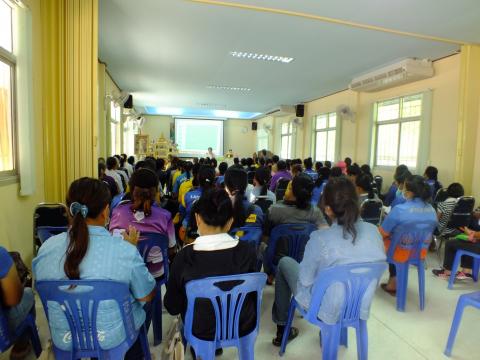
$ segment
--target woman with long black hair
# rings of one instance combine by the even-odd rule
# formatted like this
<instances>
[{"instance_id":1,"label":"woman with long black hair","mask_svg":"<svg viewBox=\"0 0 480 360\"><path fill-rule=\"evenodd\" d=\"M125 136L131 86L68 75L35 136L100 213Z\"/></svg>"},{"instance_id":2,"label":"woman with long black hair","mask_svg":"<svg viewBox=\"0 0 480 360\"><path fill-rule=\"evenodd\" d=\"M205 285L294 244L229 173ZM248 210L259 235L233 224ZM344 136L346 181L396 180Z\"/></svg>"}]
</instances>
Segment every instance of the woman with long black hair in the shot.
<instances>
[{"instance_id":1,"label":"woman with long black hair","mask_svg":"<svg viewBox=\"0 0 480 360\"><path fill-rule=\"evenodd\" d=\"M272 311L273 320L277 325L277 333L273 341L274 346L280 346L287 318L292 293L298 303L307 310L310 304L312 288L317 278L322 276L321 270L335 265L357 263L384 261L386 257L381 237L377 229L374 225L361 221L359 215L358 198L353 183L345 177L338 177L330 180L325 186L321 206L332 223L331 227L312 232L306 246L303 260L300 264L290 257L283 257L278 264L275 287L275 300ZM324 322L333 324L337 322L341 308L335 305L343 303L342 294L335 289L329 289L325 295L318 317ZM298 335L298 329L292 327L288 337L290 341ZM369 309L362 306L361 318L366 319ZM370 304L369 300L364 304ZM369 296L373 296L373 291Z\"/></svg>"},{"instance_id":2,"label":"woman with long black hair","mask_svg":"<svg viewBox=\"0 0 480 360\"><path fill-rule=\"evenodd\" d=\"M135 245L140 235L132 226L120 237L111 235L105 228L109 215L110 194L106 185L98 179L82 178L71 183L67 197L67 205L70 211L71 225L69 231L52 237L42 245L37 256L33 261L33 270L36 280L59 280L104 279L128 283L130 288L134 323L137 330L145 321L146 316L142 302L151 301L155 293L155 281L149 272ZM102 349L111 349L123 342L125 337L123 321L117 308L110 305L101 303L98 310L97 323L98 332L105 335L97 338ZM72 344L69 327L65 314L58 303L51 303L49 307L49 320L52 338L55 345L62 350L71 350ZM142 357L142 351L139 339L127 353L124 359L137 359Z\"/></svg>"}]
</instances>

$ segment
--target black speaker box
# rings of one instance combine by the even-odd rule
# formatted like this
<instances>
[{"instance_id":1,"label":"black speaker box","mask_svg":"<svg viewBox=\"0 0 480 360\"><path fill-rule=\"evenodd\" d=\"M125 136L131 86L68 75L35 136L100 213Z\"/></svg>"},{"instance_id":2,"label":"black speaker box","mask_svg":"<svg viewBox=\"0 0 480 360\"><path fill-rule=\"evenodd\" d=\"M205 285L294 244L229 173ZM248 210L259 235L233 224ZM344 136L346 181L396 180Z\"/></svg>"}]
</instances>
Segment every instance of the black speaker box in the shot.
<instances>
[{"instance_id":1,"label":"black speaker box","mask_svg":"<svg viewBox=\"0 0 480 360\"><path fill-rule=\"evenodd\" d=\"M257 122L252 122L252 127L250 128L254 131L258 130L257 129L257 124L258 126Z\"/></svg>"},{"instance_id":2,"label":"black speaker box","mask_svg":"<svg viewBox=\"0 0 480 360\"><path fill-rule=\"evenodd\" d=\"M124 108L128 109L132 109L133 107L133 96L131 95L130 94L127 100L126 100L124 104Z\"/></svg>"},{"instance_id":3,"label":"black speaker box","mask_svg":"<svg viewBox=\"0 0 480 360\"><path fill-rule=\"evenodd\" d=\"M296 113L296 117L303 117L304 115L304 106L303 104L299 104L295 106Z\"/></svg>"}]
</instances>

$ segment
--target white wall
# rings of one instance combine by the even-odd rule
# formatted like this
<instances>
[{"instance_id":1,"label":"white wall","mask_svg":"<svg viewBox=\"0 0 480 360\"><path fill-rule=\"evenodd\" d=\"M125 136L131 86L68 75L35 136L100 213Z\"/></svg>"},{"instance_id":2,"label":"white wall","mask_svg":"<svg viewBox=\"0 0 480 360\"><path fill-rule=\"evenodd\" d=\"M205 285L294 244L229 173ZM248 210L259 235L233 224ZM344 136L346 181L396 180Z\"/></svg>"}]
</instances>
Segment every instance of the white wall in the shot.
<instances>
[{"instance_id":1,"label":"white wall","mask_svg":"<svg viewBox=\"0 0 480 360\"><path fill-rule=\"evenodd\" d=\"M229 119L224 122L224 154L230 149L232 149L235 155L241 157L251 156L256 149L256 132L251 130L251 121L245 120ZM158 116L144 115L146 120L141 133L150 135L150 139L156 139L163 135L167 139L170 137L170 124L174 122L174 118L171 116Z\"/></svg>"}]
</instances>

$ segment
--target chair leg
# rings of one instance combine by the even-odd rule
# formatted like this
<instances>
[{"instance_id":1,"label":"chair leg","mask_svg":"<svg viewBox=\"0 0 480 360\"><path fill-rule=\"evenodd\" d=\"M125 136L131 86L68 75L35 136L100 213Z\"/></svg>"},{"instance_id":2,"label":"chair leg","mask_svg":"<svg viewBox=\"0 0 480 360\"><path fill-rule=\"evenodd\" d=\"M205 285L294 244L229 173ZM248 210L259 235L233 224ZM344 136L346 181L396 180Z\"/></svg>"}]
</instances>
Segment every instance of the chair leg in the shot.
<instances>
[{"instance_id":1,"label":"chair leg","mask_svg":"<svg viewBox=\"0 0 480 360\"><path fill-rule=\"evenodd\" d=\"M478 276L480 268L480 259L478 258L474 258L473 261L472 276L474 281L477 282L478 280Z\"/></svg>"},{"instance_id":2,"label":"chair leg","mask_svg":"<svg viewBox=\"0 0 480 360\"><path fill-rule=\"evenodd\" d=\"M361 320L360 318L358 328L356 329L357 339L357 356L359 360L367 360L368 358L368 335L367 324L366 320Z\"/></svg>"},{"instance_id":3,"label":"chair leg","mask_svg":"<svg viewBox=\"0 0 480 360\"><path fill-rule=\"evenodd\" d=\"M447 356L451 356L452 348L454 344L456 336L463 313L463 312L465 305L463 300L463 296L460 296L456 308L449 335L446 347L444 353Z\"/></svg>"},{"instance_id":4,"label":"chair leg","mask_svg":"<svg viewBox=\"0 0 480 360\"><path fill-rule=\"evenodd\" d=\"M41 342L39 337L37 328L35 322L35 317L31 314L28 315L28 320L29 328L31 336L31 341L34 352L37 358L39 358L41 353L42 353L42 349Z\"/></svg>"},{"instance_id":5,"label":"chair leg","mask_svg":"<svg viewBox=\"0 0 480 360\"><path fill-rule=\"evenodd\" d=\"M347 348L348 348L348 327L344 327L341 329L340 338L340 345L342 345Z\"/></svg>"},{"instance_id":6,"label":"chair leg","mask_svg":"<svg viewBox=\"0 0 480 360\"><path fill-rule=\"evenodd\" d=\"M290 305L287 321L282 339L281 347L280 350L279 355L282 356L285 352L288 339L288 338L292 324L296 306L296 302L294 298L292 298Z\"/></svg>"},{"instance_id":7,"label":"chair leg","mask_svg":"<svg viewBox=\"0 0 480 360\"><path fill-rule=\"evenodd\" d=\"M396 298L397 306L397 311L405 311L406 297L407 293L408 281L408 271L409 267L408 262L404 264L396 264L397 276L397 294Z\"/></svg>"},{"instance_id":8,"label":"chair leg","mask_svg":"<svg viewBox=\"0 0 480 360\"><path fill-rule=\"evenodd\" d=\"M154 342L154 346L159 345L162 341L162 305L161 286L157 286L156 293L152 303L152 320L153 324Z\"/></svg>"},{"instance_id":9,"label":"chair leg","mask_svg":"<svg viewBox=\"0 0 480 360\"><path fill-rule=\"evenodd\" d=\"M149 347L148 342L147 334L145 325L143 325L140 329L139 336L138 334L139 338L144 355L144 359L147 360L151 360L151 355Z\"/></svg>"},{"instance_id":10,"label":"chair leg","mask_svg":"<svg viewBox=\"0 0 480 360\"><path fill-rule=\"evenodd\" d=\"M256 338L257 336L257 332L254 332L240 339L238 350L239 354L239 360L254 360L254 350Z\"/></svg>"},{"instance_id":11,"label":"chair leg","mask_svg":"<svg viewBox=\"0 0 480 360\"><path fill-rule=\"evenodd\" d=\"M423 262L419 262L417 269L418 273L419 295L420 305L420 310L423 311L425 306L425 270Z\"/></svg>"},{"instance_id":12,"label":"chair leg","mask_svg":"<svg viewBox=\"0 0 480 360\"><path fill-rule=\"evenodd\" d=\"M461 259L463 251L459 250L456 253L453 264L452 263L451 273L449 278L448 289L452 289L455 281L457 271L460 264Z\"/></svg>"},{"instance_id":13,"label":"chair leg","mask_svg":"<svg viewBox=\"0 0 480 360\"><path fill-rule=\"evenodd\" d=\"M327 325L321 328L322 342L322 359L335 360L337 359L338 349L340 342L341 333L342 329L340 324L335 325Z\"/></svg>"}]
</instances>

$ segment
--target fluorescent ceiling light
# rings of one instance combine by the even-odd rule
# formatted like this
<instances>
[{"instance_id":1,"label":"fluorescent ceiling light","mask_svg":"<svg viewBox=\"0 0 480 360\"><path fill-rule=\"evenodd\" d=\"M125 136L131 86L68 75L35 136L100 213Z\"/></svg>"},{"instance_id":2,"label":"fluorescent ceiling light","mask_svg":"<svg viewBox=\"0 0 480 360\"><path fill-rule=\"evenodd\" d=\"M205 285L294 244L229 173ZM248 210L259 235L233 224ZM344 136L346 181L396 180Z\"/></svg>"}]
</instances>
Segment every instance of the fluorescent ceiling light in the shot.
<instances>
[{"instance_id":1,"label":"fluorescent ceiling light","mask_svg":"<svg viewBox=\"0 0 480 360\"><path fill-rule=\"evenodd\" d=\"M251 90L251 88L243 87L237 87L218 85L207 85L207 88L210 89L222 90L235 91L250 92Z\"/></svg>"},{"instance_id":2,"label":"fluorescent ceiling light","mask_svg":"<svg viewBox=\"0 0 480 360\"><path fill-rule=\"evenodd\" d=\"M163 107L156 107L146 106L145 111L147 115L159 115L182 116L188 117L211 118L223 118L244 119L249 120L255 118L262 114L258 112L245 112L237 111L205 109L185 108Z\"/></svg>"},{"instance_id":3,"label":"fluorescent ceiling light","mask_svg":"<svg viewBox=\"0 0 480 360\"><path fill-rule=\"evenodd\" d=\"M291 62L295 59L291 57L279 56L264 54L253 53L245 52L233 51L229 54L234 57L239 58L254 60L270 61L272 62L289 63Z\"/></svg>"}]
</instances>

